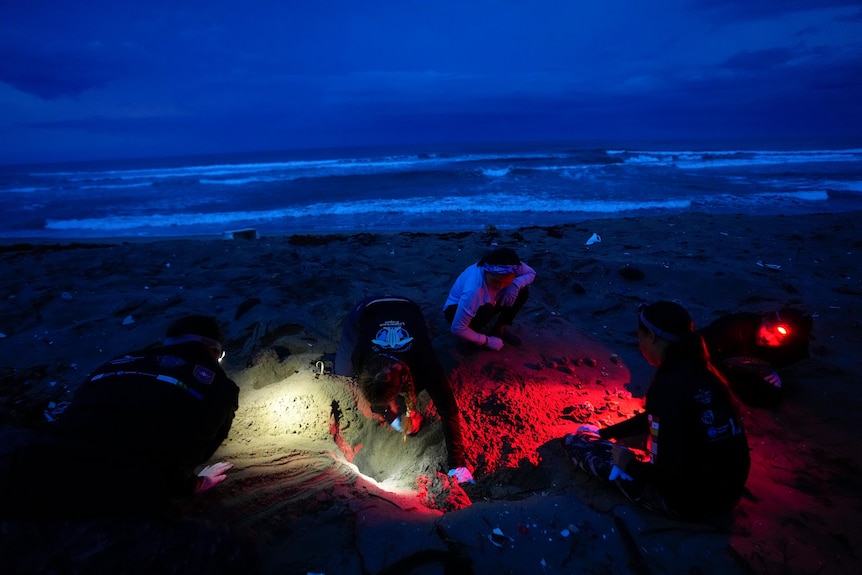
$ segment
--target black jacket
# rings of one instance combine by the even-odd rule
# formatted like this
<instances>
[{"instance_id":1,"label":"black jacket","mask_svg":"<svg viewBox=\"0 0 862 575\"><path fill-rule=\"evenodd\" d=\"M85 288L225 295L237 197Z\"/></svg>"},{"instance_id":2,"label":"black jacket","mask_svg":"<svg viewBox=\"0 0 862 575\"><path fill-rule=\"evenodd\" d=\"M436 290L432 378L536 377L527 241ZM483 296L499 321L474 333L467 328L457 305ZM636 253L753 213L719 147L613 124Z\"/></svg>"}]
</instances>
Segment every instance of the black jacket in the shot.
<instances>
[{"instance_id":1,"label":"black jacket","mask_svg":"<svg viewBox=\"0 0 862 575\"><path fill-rule=\"evenodd\" d=\"M646 395L645 412L619 424L600 430L602 438L617 438L648 433L649 462L634 461L624 470L637 480L655 485L664 499L683 517L691 517L715 510L731 509L742 493L750 467L750 457L746 437L736 404L724 383L697 361L683 359L676 361L665 361L657 370Z\"/></svg>"},{"instance_id":2,"label":"black jacket","mask_svg":"<svg viewBox=\"0 0 862 575\"><path fill-rule=\"evenodd\" d=\"M172 499L193 493L196 481L195 468L209 460L229 432L238 404L238 388L204 346L198 343L183 344L134 351L111 360L93 372L77 391L68 407L54 423L34 437L30 445L15 456L14 477L20 501L7 509L17 509L18 516L82 517L103 515L168 516L173 514Z\"/></svg>"},{"instance_id":3,"label":"black jacket","mask_svg":"<svg viewBox=\"0 0 862 575\"><path fill-rule=\"evenodd\" d=\"M401 296L373 296L358 302L345 320L339 341L333 371L337 375L354 376L358 374L367 360L375 355L382 353L403 361L411 370L416 394L424 390L429 394L443 422L443 431L447 446L450 468L465 466L465 459L458 406L444 371L435 355L421 308L414 302Z\"/></svg>"}]
</instances>

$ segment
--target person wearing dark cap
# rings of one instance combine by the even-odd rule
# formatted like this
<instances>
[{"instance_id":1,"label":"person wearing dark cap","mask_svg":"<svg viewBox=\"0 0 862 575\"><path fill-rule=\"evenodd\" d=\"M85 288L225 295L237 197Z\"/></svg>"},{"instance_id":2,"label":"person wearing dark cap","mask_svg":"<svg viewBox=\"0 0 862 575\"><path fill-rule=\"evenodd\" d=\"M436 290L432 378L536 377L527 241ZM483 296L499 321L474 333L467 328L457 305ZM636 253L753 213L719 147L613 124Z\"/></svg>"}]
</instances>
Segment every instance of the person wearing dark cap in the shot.
<instances>
[{"instance_id":1,"label":"person wearing dark cap","mask_svg":"<svg viewBox=\"0 0 862 575\"><path fill-rule=\"evenodd\" d=\"M683 307L673 302L661 301L639 308L637 335L642 356L657 369L645 396L645 411L631 418L602 430L592 424L579 426L577 433L565 436L564 445L575 464L584 471L613 482L630 500L677 519L695 520L730 511L742 496L750 467L749 447L738 407L723 378L710 363L702 338L695 332L692 319ZM642 460L620 442L609 441L645 436L647 458Z\"/></svg>"},{"instance_id":2,"label":"person wearing dark cap","mask_svg":"<svg viewBox=\"0 0 862 575\"><path fill-rule=\"evenodd\" d=\"M529 298L529 286L537 276L535 270L521 260L512 248L497 248L485 254L476 264L470 266L461 273L452 286L443 308L444 316L451 325L451 332L462 341L497 351L503 348L504 342L520 346L520 338L506 330Z\"/></svg>"},{"instance_id":3,"label":"person wearing dark cap","mask_svg":"<svg viewBox=\"0 0 862 575\"><path fill-rule=\"evenodd\" d=\"M188 316L176 320L167 330L163 345L126 353L112 359L93 371L77 390L67 408L12 457L12 465L4 465L1 518L79 518L109 516L170 518L177 515L176 500L208 489L224 480L231 463L218 462L195 473L195 469L208 461L227 436L238 405L238 388L221 367L225 337L214 317Z\"/></svg>"},{"instance_id":4,"label":"person wearing dark cap","mask_svg":"<svg viewBox=\"0 0 862 575\"><path fill-rule=\"evenodd\" d=\"M790 307L765 313L749 312L737 312L721 316L697 332L703 337L714 365L726 378L735 394L746 404L763 407L777 405L783 397L783 382L777 372L809 357L809 341L813 324L813 317L799 310Z\"/></svg>"},{"instance_id":5,"label":"person wearing dark cap","mask_svg":"<svg viewBox=\"0 0 862 575\"><path fill-rule=\"evenodd\" d=\"M368 402L372 410L392 428L405 436L417 433L421 426L421 417L416 408L416 395L426 390L442 420L442 428L447 447L449 475L461 483L473 481L472 474L467 466L462 436L460 411L445 373L434 352L423 315L418 305L404 296L381 295L368 297L357 303L344 320L333 365L333 374L354 377L362 395Z\"/></svg>"}]
</instances>

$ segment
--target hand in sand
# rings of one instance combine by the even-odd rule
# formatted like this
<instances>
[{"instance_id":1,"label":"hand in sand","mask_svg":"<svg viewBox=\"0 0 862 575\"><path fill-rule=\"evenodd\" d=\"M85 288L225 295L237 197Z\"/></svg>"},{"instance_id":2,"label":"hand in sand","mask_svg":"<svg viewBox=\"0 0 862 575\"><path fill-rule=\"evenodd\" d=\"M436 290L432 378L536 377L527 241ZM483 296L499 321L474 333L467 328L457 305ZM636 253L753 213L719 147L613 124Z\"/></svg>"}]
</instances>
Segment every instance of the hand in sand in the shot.
<instances>
[{"instance_id":1,"label":"hand in sand","mask_svg":"<svg viewBox=\"0 0 862 575\"><path fill-rule=\"evenodd\" d=\"M200 493L209 489L222 482L226 479L226 472L234 466L228 462L220 462L215 464L205 467L197 474L198 478L194 491L196 493Z\"/></svg>"},{"instance_id":2,"label":"hand in sand","mask_svg":"<svg viewBox=\"0 0 862 575\"><path fill-rule=\"evenodd\" d=\"M495 351L498 351L502 349L504 345L503 340L500 338L492 336L487 336L486 347Z\"/></svg>"},{"instance_id":3,"label":"hand in sand","mask_svg":"<svg viewBox=\"0 0 862 575\"><path fill-rule=\"evenodd\" d=\"M422 422L422 416L415 410L410 412L402 418L403 424L407 427L406 432L409 436L418 432L421 426Z\"/></svg>"},{"instance_id":4,"label":"hand in sand","mask_svg":"<svg viewBox=\"0 0 862 575\"><path fill-rule=\"evenodd\" d=\"M468 468L464 467L459 467L453 469L448 472L448 476L454 478L459 484L464 483L475 483L474 479L471 473Z\"/></svg>"},{"instance_id":5,"label":"hand in sand","mask_svg":"<svg viewBox=\"0 0 862 575\"><path fill-rule=\"evenodd\" d=\"M414 411L409 414L402 415L393 420L390 425L395 431L403 433L406 435L412 435L419 431L421 426L422 418L418 412Z\"/></svg>"}]
</instances>

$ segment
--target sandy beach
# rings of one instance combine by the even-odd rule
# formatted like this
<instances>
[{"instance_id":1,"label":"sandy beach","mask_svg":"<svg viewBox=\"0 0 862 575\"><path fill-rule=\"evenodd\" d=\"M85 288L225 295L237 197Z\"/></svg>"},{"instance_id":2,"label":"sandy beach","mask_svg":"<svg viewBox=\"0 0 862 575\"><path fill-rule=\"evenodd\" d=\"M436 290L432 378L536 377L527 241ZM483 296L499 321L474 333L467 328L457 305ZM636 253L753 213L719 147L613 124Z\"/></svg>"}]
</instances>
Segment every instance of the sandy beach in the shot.
<instances>
[{"instance_id":1,"label":"sandy beach","mask_svg":"<svg viewBox=\"0 0 862 575\"><path fill-rule=\"evenodd\" d=\"M0 427L37 426L59 413L88 372L117 354L159 342L171 319L191 312L217 316L228 332L226 370L241 388L240 405L230 435L215 457L235 464L226 481L187 510L192 518L228 525L256 544L266 574L440 573L447 561L450 572L486 574L579 573L726 573L837 574L862 572L862 466L858 463L862 390L862 213L785 216L686 215L593 220L567 225L472 232L269 236L253 239L196 238L147 241L30 242L0 245ZM753 464L746 494L727 523L678 523L641 510L614 491L576 470L561 450L559 439L585 421L616 423L640 409L652 370L640 355L635 336L637 304L663 299L679 301L702 327L723 313L797 307L815 316L810 358L782 372L786 397L776 408L744 408ZM372 419L349 379L330 374L340 323L352 305L367 295L403 294L422 306L439 358L448 372L466 424L466 444L477 483L461 487L448 482L440 423L425 397L423 430L406 440ZM441 311L454 277L492 246L511 246L538 273L530 298L512 330L524 340L522 346L468 353L456 346ZM585 245L594 232L602 241Z\"/></svg>"}]
</instances>

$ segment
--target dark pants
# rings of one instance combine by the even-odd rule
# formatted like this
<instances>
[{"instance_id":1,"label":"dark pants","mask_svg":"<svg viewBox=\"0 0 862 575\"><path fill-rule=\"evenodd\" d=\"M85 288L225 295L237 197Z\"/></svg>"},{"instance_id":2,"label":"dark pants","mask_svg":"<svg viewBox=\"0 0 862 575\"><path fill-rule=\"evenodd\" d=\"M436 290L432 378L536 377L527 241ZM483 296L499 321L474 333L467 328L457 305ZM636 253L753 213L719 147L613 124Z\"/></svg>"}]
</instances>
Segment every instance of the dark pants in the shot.
<instances>
[{"instance_id":1,"label":"dark pants","mask_svg":"<svg viewBox=\"0 0 862 575\"><path fill-rule=\"evenodd\" d=\"M729 472L730 477L725 485L713 485L696 478L688 478L683 482L660 489L656 484L635 480L627 480L620 478L610 482L609 478L613 465L612 450L613 442L586 434L572 434L565 437L563 443L564 448L575 465L584 471L606 482L612 483L631 501L651 511L659 513L674 519L698 521L730 512L738 501L743 491L744 479L748 474L748 467L741 468L736 472ZM735 479L731 475L739 475Z\"/></svg>"},{"instance_id":2,"label":"dark pants","mask_svg":"<svg viewBox=\"0 0 862 575\"><path fill-rule=\"evenodd\" d=\"M496 325L512 325L514 318L524 305L529 297L529 288L525 287L520 290L516 299L512 306L503 306L499 304L485 304L478 309L476 314L471 322L469 327L475 331L480 331L491 323L495 316L497 316ZM451 324L457 311L458 304L453 304L444 309L444 317Z\"/></svg>"}]
</instances>

